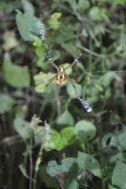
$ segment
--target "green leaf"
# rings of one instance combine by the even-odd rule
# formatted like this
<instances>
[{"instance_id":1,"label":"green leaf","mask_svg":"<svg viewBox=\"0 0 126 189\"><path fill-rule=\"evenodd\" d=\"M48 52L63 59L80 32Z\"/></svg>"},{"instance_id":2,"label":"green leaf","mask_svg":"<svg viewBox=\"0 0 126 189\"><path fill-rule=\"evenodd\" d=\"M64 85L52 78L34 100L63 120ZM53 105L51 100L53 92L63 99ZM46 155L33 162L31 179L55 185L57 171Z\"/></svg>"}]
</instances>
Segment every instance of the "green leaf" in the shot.
<instances>
[{"instance_id":1,"label":"green leaf","mask_svg":"<svg viewBox=\"0 0 126 189\"><path fill-rule=\"evenodd\" d=\"M104 87L108 87L113 80L120 81L121 81L121 79L119 75L113 71L110 71L108 72L101 77L100 79L100 83L102 83Z\"/></svg>"},{"instance_id":2,"label":"green leaf","mask_svg":"<svg viewBox=\"0 0 126 189\"><path fill-rule=\"evenodd\" d=\"M34 76L35 86L36 84L35 90L38 92L42 92L40 93L46 92L45 85L46 87L46 85L55 74L54 74L50 72L47 74L43 72L40 72L40 73ZM45 88L45 92L44 90Z\"/></svg>"},{"instance_id":3,"label":"green leaf","mask_svg":"<svg viewBox=\"0 0 126 189\"><path fill-rule=\"evenodd\" d=\"M7 54L5 54L3 66L3 75L6 82L13 87L20 88L28 87L30 84L30 77L27 67L23 67L19 66L16 65L11 63L10 56Z\"/></svg>"},{"instance_id":4,"label":"green leaf","mask_svg":"<svg viewBox=\"0 0 126 189\"><path fill-rule=\"evenodd\" d=\"M68 189L79 189L79 185L77 181L75 179L71 181L67 188Z\"/></svg>"},{"instance_id":5,"label":"green leaf","mask_svg":"<svg viewBox=\"0 0 126 189\"><path fill-rule=\"evenodd\" d=\"M64 69L66 69L65 71L67 75L69 75L72 74L72 68L71 67L67 68L69 66L71 65L67 63L63 64L60 67L63 67ZM67 68L67 69L66 69Z\"/></svg>"},{"instance_id":6,"label":"green leaf","mask_svg":"<svg viewBox=\"0 0 126 189\"><path fill-rule=\"evenodd\" d=\"M79 96L81 96L81 92L82 88L81 85L80 85L76 83L72 84L74 83L70 82L67 84L67 91L69 95L71 98L75 98Z\"/></svg>"},{"instance_id":7,"label":"green leaf","mask_svg":"<svg viewBox=\"0 0 126 189\"><path fill-rule=\"evenodd\" d=\"M112 185L114 185L121 188L122 189L126 189L126 164L123 163L119 161L117 161L117 162L114 169L112 177Z\"/></svg>"},{"instance_id":8,"label":"green leaf","mask_svg":"<svg viewBox=\"0 0 126 189\"><path fill-rule=\"evenodd\" d=\"M92 8L91 7L89 14L92 20L96 21L100 21L104 19L107 20L108 20L107 14L106 13L106 9L97 7L96 6Z\"/></svg>"},{"instance_id":9,"label":"green leaf","mask_svg":"<svg viewBox=\"0 0 126 189\"><path fill-rule=\"evenodd\" d=\"M82 47L79 41L76 42L75 40L73 41L66 42L66 41L61 43L61 46L68 52L73 55L76 53L76 49L78 49ZM69 35L69 34L68 33L68 35ZM75 47L76 47L76 48L75 49Z\"/></svg>"},{"instance_id":10,"label":"green leaf","mask_svg":"<svg viewBox=\"0 0 126 189\"><path fill-rule=\"evenodd\" d=\"M56 149L58 151L62 150L64 147L63 141L61 136L57 131L53 130L51 130L51 138L50 139L45 141L44 148L45 150L49 151L53 149Z\"/></svg>"},{"instance_id":11,"label":"green leaf","mask_svg":"<svg viewBox=\"0 0 126 189\"><path fill-rule=\"evenodd\" d=\"M30 125L29 127L30 123L25 121L22 119L18 117L18 119L17 117L14 121L14 127L17 133L25 140L30 139L33 135L33 131L30 127Z\"/></svg>"},{"instance_id":12,"label":"green leaf","mask_svg":"<svg viewBox=\"0 0 126 189\"><path fill-rule=\"evenodd\" d=\"M96 127L92 124L93 123L86 120L82 120L78 122L75 126L75 133L77 137L80 141L85 142L85 141L93 139L96 134Z\"/></svg>"},{"instance_id":13,"label":"green leaf","mask_svg":"<svg viewBox=\"0 0 126 189\"><path fill-rule=\"evenodd\" d=\"M6 113L4 112L10 111L14 104L14 99L10 96L7 94L0 93L0 113Z\"/></svg>"},{"instance_id":14,"label":"green leaf","mask_svg":"<svg viewBox=\"0 0 126 189\"><path fill-rule=\"evenodd\" d=\"M117 4L115 5L121 4L119 5L124 5L126 2L126 0L114 0L113 3Z\"/></svg>"},{"instance_id":15,"label":"green leaf","mask_svg":"<svg viewBox=\"0 0 126 189\"><path fill-rule=\"evenodd\" d=\"M112 156L109 161L112 163L114 163L118 161L118 160L121 161L125 161L125 157L124 153L120 152L118 152L118 153Z\"/></svg>"},{"instance_id":16,"label":"green leaf","mask_svg":"<svg viewBox=\"0 0 126 189\"><path fill-rule=\"evenodd\" d=\"M35 14L35 10L31 2L27 0L21 0L22 5L24 12L30 15L34 15Z\"/></svg>"},{"instance_id":17,"label":"green leaf","mask_svg":"<svg viewBox=\"0 0 126 189\"><path fill-rule=\"evenodd\" d=\"M118 189L116 188L111 185L110 186L109 184L108 189Z\"/></svg>"},{"instance_id":18,"label":"green leaf","mask_svg":"<svg viewBox=\"0 0 126 189\"><path fill-rule=\"evenodd\" d=\"M96 176L101 178L102 176L102 175L99 162L92 156L86 153L80 152L78 152L77 163L78 161L78 166L81 171L85 170L85 171L87 170L94 174Z\"/></svg>"},{"instance_id":19,"label":"green leaf","mask_svg":"<svg viewBox=\"0 0 126 189\"><path fill-rule=\"evenodd\" d=\"M118 138L120 146L124 149L122 150L126 150L126 129L123 129L119 135Z\"/></svg>"},{"instance_id":20,"label":"green leaf","mask_svg":"<svg viewBox=\"0 0 126 189\"><path fill-rule=\"evenodd\" d=\"M29 179L29 177L27 173L27 171L23 164L20 164L19 167L22 173L25 177Z\"/></svg>"},{"instance_id":21,"label":"green leaf","mask_svg":"<svg viewBox=\"0 0 126 189\"><path fill-rule=\"evenodd\" d=\"M14 32L15 31L7 31L5 32L3 37L4 41L3 48L4 46L5 51L8 51L12 49L17 47L19 44L17 38L16 40L16 36Z\"/></svg>"},{"instance_id":22,"label":"green leaf","mask_svg":"<svg viewBox=\"0 0 126 189\"><path fill-rule=\"evenodd\" d=\"M48 23L50 26L51 27L55 30L59 29L60 25L59 19L61 18L62 14L59 12L54 12L51 16L51 17L48 22Z\"/></svg>"},{"instance_id":23,"label":"green leaf","mask_svg":"<svg viewBox=\"0 0 126 189\"><path fill-rule=\"evenodd\" d=\"M37 18L33 16L28 14L24 14L18 10L17 11L16 17L16 21L18 28L18 29L22 37L25 41L33 41L37 39L38 37L39 36L43 41L45 38L45 34L46 32L44 24L38 19Z\"/></svg>"},{"instance_id":24,"label":"green leaf","mask_svg":"<svg viewBox=\"0 0 126 189\"><path fill-rule=\"evenodd\" d=\"M61 165L58 165L56 161L54 161L54 160L49 162L47 168L47 173L52 177L58 176L60 174L64 173L68 173L73 164L76 163L76 158L66 158L63 160L62 161Z\"/></svg>"},{"instance_id":25,"label":"green leaf","mask_svg":"<svg viewBox=\"0 0 126 189\"><path fill-rule=\"evenodd\" d=\"M47 172L46 168L47 170L47 167L45 166L41 166L39 171L39 175L41 179L46 185L46 187L51 188L56 188L57 189L58 187L58 183L56 179L57 178L53 178L50 176L49 175Z\"/></svg>"},{"instance_id":26,"label":"green leaf","mask_svg":"<svg viewBox=\"0 0 126 189\"><path fill-rule=\"evenodd\" d=\"M72 116L68 110L67 110L59 116L57 120L57 123L63 125L68 125L73 126L74 124L74 120Z\"/></svg>"},{"instance_id":27,"label":"green leaf","mask_svg":"<svg viewBox=\"0 0 126 189\"><path fill-rule=\"evenodd\" d=\"M62 137L63 141L65 145L71 145L75 140L76 139L75 134L75 128L73 127L69 127L62 129L60 133Z\"/></svg>"}]
</instances>

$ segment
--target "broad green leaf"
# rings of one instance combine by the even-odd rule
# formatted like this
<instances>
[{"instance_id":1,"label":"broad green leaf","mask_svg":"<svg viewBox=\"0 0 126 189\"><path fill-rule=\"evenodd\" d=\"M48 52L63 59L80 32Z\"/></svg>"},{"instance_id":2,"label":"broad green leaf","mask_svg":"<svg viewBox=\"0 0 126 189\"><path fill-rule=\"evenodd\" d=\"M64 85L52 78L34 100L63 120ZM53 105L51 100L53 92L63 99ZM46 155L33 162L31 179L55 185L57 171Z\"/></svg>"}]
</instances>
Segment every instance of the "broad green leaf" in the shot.
<instances>
[{"instance_id":1,"label":"broad green leaf","mask_svg":"<svg viewBox=\"0 0 126 189\"><path fill-rule=\"evenodd\" d=\"M63 170L62 165L58 165L56 161L52 160L54 161L50 161L48 164L47 169L47 173L52 177L54 177L58 175L63 173Z\"/></svg>"},{"instance_id":2,"label":"broad green leaf","mask_svg":"<svg viewBox=\"0 0 126 189\"><path fill-rule=\"evenodd\" d=\"M28 14L24 14L18 10L17 9L16 20L16 24L17 22L18 29L22 37L25 41L33 41L37 39L39 35L42 41L43 40L45 39L45 34L46 32L44 24L38 19L34 16Z\"/></svg>"},{"instance_id":3,"label":"broad green leaf","mask_svg":"<svg viewBox=\"0 0 126 189\"><path fill-rule=\"evenodd\" d=\"M68 110L67 110L59 116L57 120L57 123L63 125L68 125L73 126L74 124L74 120L72 116Z\"/></svg>"},{"instance_id":4,"label":"broad green leaf","mask_svg":"<svg viewBox=\"0 0 126 189\"><path fill-rule=\"evenodd\" d=\"M119 143L123 150L126 150L126 129L123 129L119 135L118 137Z\"/></svg>"},{"instance_id":5,"label":"broad green leaf","mask_svg":"<svg viewBox=\"0 0 126 189\"><path fill-rule=\"evenodd\" d=\"M116 188L109 184L108 189L118 189Z\"/></svg>"},{"instance_id":6,"label":"broad green leaf","mask_svg":"<svg viewBox=\"0 0 126 189\"><path fill-rule=\"evenodd\" d=\"M113 185L108 185L108 189L118 189L112 186Z\"/></svg>"},{"instance_id":7,"label":"broad green leaf","mask_svg":"<svg viewBox=\"0 0 126 189\"><path fill-rule=\"evenodd\" d=\"M66 70L65 71L67 75L70 75L72 72L72 68L68 66L70 66L70 64L66 63L65 64L61 64L63 65L59 66L65 68ZM67 68L68 69L66 69L66 68Z\"/></svg>"},{"instance_id":8,"label":"broad green leaf","mask_svg":"<svg viewBox=\"0 0 126 189\"><path fill-rule=\"evenodd\" d=\"M47 74L43 72L40 72L40 73L34 76L35 86L36 84L35 90L38 92L42 92L40 93L46 92L46 88L45 88L46 84L48 84L54 76L56 74L54 74L50 72ZM45 92L44 90L45 89Z\"/></svg>"},{"instance_id":9,"label":"broad green leaf","mask_svg":"<svg viewBox=\"0 0 126 189\"><path fill-rule=\"evenodd\" d=\"M61 165L58 165L56 161L54 161L54 160L49 162L47 168L47 173L52 177L58 176L60 174L64 173L68 173L73 164L76 163L76 158L66 158L63 160L62 161Z\"/></svg>"},{"instance_id":10,"label":"broad green leaf","mask_svg":"<svg viewBox=\"0 0 126 189\"><path fill-rule=\"evenodd\" d=\"M105 135L104 135L101 141L102 148L106 148L106 150L111 150L111 147L115 147L116 149L120 149L119 140L118 139L118 135L110 133L109 133Z\"/></svg>"},{"instance_id":11,"label":"broad green leaf","mask_svg":"<svg viewBox=\"0 0 126 189\"><path fill-rule=\"evenodd\" d=\"M119 161L117 161L117 162L114 169L112 177L112 185L116 186L122 189L126 189L126 164L123 163Z\"/></svg>"},{"instance_id":12,"label":"broad green leaf","mask_svg":"<svg viewBox=\"0 0 126 189\"><path fill-rule=\"evenodd\" d=\"M30 139L33 135L33 131L30 127L30 123L26 121L24 121L24 120L20 118L16 118L14 121L14 127L17 133L25 140Z\"/></svg>"},{"instance_id":13,"label":"broad green leaf","mask_svg":"<svg viewBox=\"0 0 126 189\"><path fill-rule=\"evenodd\" d=\"M125 162L125 154L121 152L118 152L118 153L112 156L109 161L112 163L114 163L118 161L118 160L123 162L124 160Z\"/></svg>"},{"instance_id":14,"label":"broad green leaf","mask_svg":"<svg viewBox=\"0 0 126 189\"><path fill-rule=\"evenodd\" d=\"M121 79L119 75L113 71L110 71L108 72L101 77L100 79L100 83L102 83L104 87L108 87L113 80L121 81Z\"/></svg>"},{"instance_id":15,"label":"broad green leaf","mask_svg":"<svg viewBox=\"0 0 126 189\"><path fill-rule=\"evenodd\" d=\"M77 162L76 158L70 157L63 159L62 162L63 171L65 172L69 172L73 164Z\"/></svg>"},{"instance_id":16,"label":"broad green leaf","mask_svg":"<svg viewBox=\"0 0 126 189\"><path fill-rule=\"evenodd\" d=\"M0 113L6 113L4 112L10 111L14 104L14 99L10 96L7 94L0 93Z\"/></svg>"},{"instance_id":17,"label":"broad green leaf","mask_svg":"<svg viewBox=\"0 0 126 189\"><path fill-rule=\"evenodd\" d=\"M10 57L8 54L5 54L3 66L3 75L6 82L13 87L20 88L28 87L30 84L30 77L29 72L27 68L28 67L24 67L18 66L14 64L12 64Z\"/></svg>"},{"instance_id":18,"label":"broad green leaf","mask_svg":"<svg viewBox=\"0 0 126 189\"><path fill-rule=\"evenodd\" d=\"M78 122L75 126L75 133L78 139L83 142L89 140L91 140L93 137L94 139L94 137L96 133L96 127L92 124L93 123L86 120L82 120Z\"/></svg>"},{"instance_id":19,"label":"broad green leaf","mask_svg":"<svg viewBox=\"0 0 126 189\"><path fill-rule=\"evenodd\" d=\"M4 38L4 42L3 46L6 51L8 51L12 49L17 47L19 44L16 38L16 36L14 32L12 31L7 31L4 33L3 40Z\"/></svg>"},{"instance_id":20,"label":"broad green leaf","mask_svg":"<svg viewBox=\"0 0 126 189\"><path fill-rule=\"evenodd\" d=\"M58 151L62 150L64 148L64 144L61 136L57 131L53 130L51 130L51 138L50 139L45 141L44 148L46 151L50 151L50 150L54 149Z\"/></svg>"},{"instance_id":21,"label":"broad green leaf","mask_svg":"<svg viewBox=\"0 0 126 189\"><path fill-rule=\"evenodd\" d=\"M92 9L91 7L89 14L92 20L96 21L100 21L104 19L107 20L108 20L108 18L106 13L106 9L97 7L93 7Z\"/></svg>"},{"instance_id":22,"label":"broad green leaf","mask_svg":"<svg viewBox=\"0 0 126 189\"><path fill-rule=\"evenodd\" d=\"M55 30L59 29L60 25L59 19L60 19L62 15L61 12L56 12L52 14L51 17L48 22L49 26L53 28Z\"/></svg>"},{"instance_id":23,"label":"broad green leaf","mask_svg":"<svg viewBox=\"0 0 126 189\"><path fill-rule=\"evenodd\" d=\"M121 4L119 5L124 5L126 2L126 0L114 0L113 3L117 4L115 5ZM110 1L111 0L109 0L109 1Z\"/></svg>"},{"instance_id":24,"label":"broad green leaf","mask_svg":"<svg viewBox=\"0 0 126 189\"><path fill-rule=\"evenodd\" d=\"M73 55L75 55L76 51L76 49L78 49L82 47L79 41L75 42L77 41L73 41L65 42L67 41L63 42L62 41L61 45L66 51ZM75 49L75 47L76 47L76 48Z\"/></svg>"},{"instance_id":25,"label":"broad green leaf","mask_svg":"<svg viewBox=\"0 0 126 189\"><path fill-rule=\"evenodd\" d=\"M31 2L27 0L21 0L22 6L25 13L30 15L34 15L35 14L35 10Z\"/></svg>"},{"instance_id":26,"label":"broad green leaf","mask_svg":"<svg viewBox=\"0 0 126 189\"><path fill-rule=\"evenodd\" d=\"M102 175L99 162L92 156L86 153L80 152L78 152L77 163L78 161L78 166L81 171L87 170L94 174L96 176L101 178L102 176Z\"/></svg>"},{"instance_id":27,"label":"broad green leaf","mask_svg":"<svg viewBox=\"0 0 126 189\"><path fill-rule=\"evenodd\" d=\"M41 179L46 185L46 187L51 188L56 188L57 189L58 187L58 183L56 178L49 176L49 173L48 175L46 168L47 170L47 167L43 165L44 166L41 166L39 171L39 175Z\"/></svg>"},{"instance_id":28,"label":"broad green leaf","mask_svg":"<svg viewBox=\"0 0 126 189\"><path fill-rule=\"evenodd\" d=\"M108 134L104 135L101 141L101 146L103 149L108 147L110 143L110 141L113 136L113 134L111 133L106 133Z\"/></svg>"},{"instance_id":29,"label":"broad green leaf","mask_svg":"<svg viewBox=\"0 0 126 189\"><path fill-rule=\"evenodd\" d=\"M69 127L62 129L60 133L62 137L63 141L65 145L71 145L75 140L76 139L75 134L75 128L73 127Z\"/></svg>"},{"instance_id":30,"label":"broad green leaf","mask_svg":"<svg viewBox=\"0 0 126 189\"><path fill-rule=\"evenodd\" d=\"M90 4L88 0L79 0L77 6L78 9L84 11L86 11L90 6Z\"/></svg>"},{"instance_id":31,"label":"broad green leaf","mask_svg":"<svg viewBox=\"0 0 126 189\"><path fill-rule=\"evenodd\" d=\"M79 185L77 181L75 179L71 181L67 188L68 189L79 189Z\"/></svg>"},{"instance_id":32,"label":"broad green leaf","mask_svg":"<svg viewBox=\"0 0 126 189\"><path fill-rule=\"evenodd\" d=\"M82 91L81 85L77 84L78 83L69 82L67 85L67 91L69 95L71 98L75 98L79 96L81 96L81 89Z\"/></svg>"}]
</instances>

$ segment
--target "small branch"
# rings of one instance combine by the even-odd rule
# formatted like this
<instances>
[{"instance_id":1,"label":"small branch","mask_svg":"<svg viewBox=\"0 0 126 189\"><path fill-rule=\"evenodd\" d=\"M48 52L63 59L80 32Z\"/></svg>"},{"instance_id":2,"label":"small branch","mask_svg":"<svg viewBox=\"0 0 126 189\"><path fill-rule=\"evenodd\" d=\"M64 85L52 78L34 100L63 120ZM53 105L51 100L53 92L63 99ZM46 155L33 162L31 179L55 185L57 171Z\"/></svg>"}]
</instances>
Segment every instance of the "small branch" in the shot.
<instances>
[{"instance_id":1,"label":"small branch","mask_svg":"<svg viewBox=\"0 0 126 189\"><path fill-rule=\"evenodd\" d=\"M33 169L33 165L32 152L32 138L30 141L30 147L29 145L30 152L29 156L30 168L30 172L29 176L30 178L29 185L29 189L32 189L32 183Z\"/></svg>"}]
</instances>

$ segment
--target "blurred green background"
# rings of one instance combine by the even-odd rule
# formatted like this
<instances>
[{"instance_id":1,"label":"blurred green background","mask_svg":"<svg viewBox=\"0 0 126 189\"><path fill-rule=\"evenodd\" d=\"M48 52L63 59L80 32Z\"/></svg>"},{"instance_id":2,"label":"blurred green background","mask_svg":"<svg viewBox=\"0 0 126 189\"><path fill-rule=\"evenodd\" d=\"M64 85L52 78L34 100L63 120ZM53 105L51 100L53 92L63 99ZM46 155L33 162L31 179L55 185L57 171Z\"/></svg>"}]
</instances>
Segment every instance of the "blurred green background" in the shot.
<instances>
[{"instance_id":1,"label":"blurred green background","mask_svg":"<svg viewBox=\"0 0 126 189\"><path fill-rule=\"evenodd\" d=\"M84 188L87 189L118 189L116 188L126 189L126 160L125 156L126 146L126 85L125 81L126 77L126 0L30 0L0 0L0 18L1 22L0 27L0 41L1 45L0 52L0 56L1 60L0 65L0 189L33 189L49 188L74 189ZM68 63L72 63L75 55L78 51L82 54L77 64L70 70L69 77L74 79L78 84L76 85L78 93L85 99L86 99L94 111L88 114L83 108L77 99L76 93L74 87L69 83L61 88L58 86L50 83L46 89L44 95L42 92L43 83L49 79L56 70L52 67L47 58L46 53L46 48L47 42L51 51L52 58L58 66ZM34 26L37 19L45 25L47 36L45 41L40 40L41 35ZM33 40L34 34L33 29L37 34ZM20 16L22 11L25 17Z\"/></svg>"}]
</instances>

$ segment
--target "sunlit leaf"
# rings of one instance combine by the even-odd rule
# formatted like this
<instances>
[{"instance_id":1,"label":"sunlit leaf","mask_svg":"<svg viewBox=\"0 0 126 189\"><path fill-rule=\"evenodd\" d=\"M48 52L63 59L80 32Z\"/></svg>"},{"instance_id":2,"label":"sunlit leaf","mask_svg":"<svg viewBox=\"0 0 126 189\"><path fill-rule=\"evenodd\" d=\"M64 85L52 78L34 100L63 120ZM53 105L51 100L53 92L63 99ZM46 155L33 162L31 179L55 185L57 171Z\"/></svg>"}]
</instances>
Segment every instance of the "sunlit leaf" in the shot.
<instances>
[{"instance_id":1,"label":"sunlit leaf","mask_svg":"<svg viewBox=\"0 0 126 189\"><path fill-rule=\"evenodd\" d=\"M60 133L62 137L63 141L65 145L69 145L73 143L74 142L76 138L75 135L75 131L74 127L68 127L63 129L62 129Z\"/></svg>"},{"instance_id":2,"label":"sunlit leaf","mask_svg":"<svg viewBox=\"0 0 126 189\"><path fill-rule=\"evenodd\" d=\"M64 144L61 136L57 131L53 130L51 130L51 135L50 139L45 141L44 145L44 149L47 151L49 151L53 149L56 149L58 151L62 150L64 148Z\"/></svg>"},{"instance_id":3,"label":"sunlit leaf","mask_svg":"<svg viewBox=\"0 0 126 189\"><path fill-rule=\"evenodd\" d=\"M48 23L50 26L51 27L56 30L60 27L59 17L60 19L62 15L62 13L61 12L56 12L52 14L50 19L49 19Z\"/></svg>"}]
</instances>

